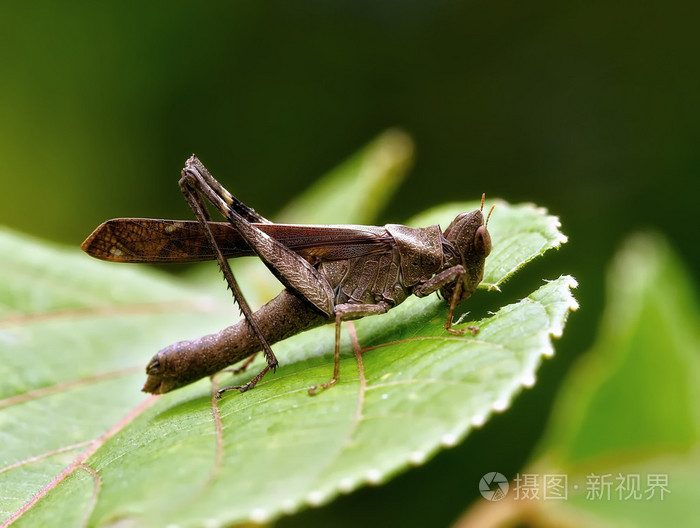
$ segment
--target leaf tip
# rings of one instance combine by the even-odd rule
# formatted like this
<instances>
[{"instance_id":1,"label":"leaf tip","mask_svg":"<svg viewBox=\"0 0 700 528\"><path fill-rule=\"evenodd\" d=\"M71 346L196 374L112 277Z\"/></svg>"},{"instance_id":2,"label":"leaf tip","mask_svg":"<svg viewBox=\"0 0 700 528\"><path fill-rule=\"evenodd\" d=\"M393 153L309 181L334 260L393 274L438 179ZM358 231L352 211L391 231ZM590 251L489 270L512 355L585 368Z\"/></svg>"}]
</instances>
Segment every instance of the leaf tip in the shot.
<instances>
[{"instance_id":1,"label":"leaf tip","mask_svg":"<svg viewBox=\"0 0 700 528\"><path fill-rule=\"evenodd\" d=\"M564 298L565 308L561 314L561 317L552 320L552 325L549 331L550 335L555 338L560 338L563 334L563 329L568 313L578 310L579 304L573 295L570 290L578 288L578 283L576 279L569 275L563 275L553 281L544 281L549 284L557 283L562 285L565 293L563 293ZM543 352L543 355L549 357L554 354L552 350L550 354Z\"/></svg>"},{"instance_id":2,"label":"leaf tip","mask_svg":"<svg viewBox=\"0 0 700 528\"><path fill-rule=\"evenodd\" d=\"M568 236L561 232L560 229L562 224L558 216L554 215L550 215L548 210L543 207L536 207L536 211L540 214L546 218L550 225L549 227L554 231L553 243L553 247L558 248L560 245L568 242Z\"/></svg>"}]
</instances>

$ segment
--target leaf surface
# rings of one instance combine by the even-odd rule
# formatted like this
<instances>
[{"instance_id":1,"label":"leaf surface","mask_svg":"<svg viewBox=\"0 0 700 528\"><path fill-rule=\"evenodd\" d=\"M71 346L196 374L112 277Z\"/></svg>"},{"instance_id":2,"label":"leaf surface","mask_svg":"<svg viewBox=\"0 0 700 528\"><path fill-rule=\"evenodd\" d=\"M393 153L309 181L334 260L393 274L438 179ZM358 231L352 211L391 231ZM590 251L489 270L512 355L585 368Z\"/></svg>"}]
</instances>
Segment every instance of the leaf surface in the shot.
<instances>
[{"instance_id":1,"label":"leaf surface","mask_svg":"<svg viewBox=\"0 0 700 528\"><path fill-rule=\"evenodd\" d=\"M454 337L443 330L447 307L440 298L410 299L387 314L358 321L344 328L340 380L336 387L310 398L307 387L331 378L334 329L328 326L298 335L274 346L282 366L247 394L229 393L221 400L211 399L214 388L232 381L226 373L156 398L140 394L145 363L160 348L175 341L217 331L231 323L237 310L223 294L208 295L192 281L179 281L141 267L91 261L77 250L61 248L0 229L0 407L0 522L22 525L104 526L123 521L131 526L213 526L266 521L310 505L320 504L363 485L381 483L409 466L423 463L440 449L458 443L471 428L482 425L493 411L503 411L523 386L533 385L541 359L553 352L550 338L561 334L568 312L577 306L570 292L576 281L567 275L541 286L528 297L469 323L481 327L477 336ZM487 262L486 276L491 287L502 283L515 269L563 241L552 218L533 206L510 206L500 203L489 224L495 247ZM475 202L436 209L414 222L448 224L457 213L479 207ZM480 291L470 301L478 313ZM234 381L246 381L252 374L242 373ZM518 244L518 232L530 242Z\"/></svg>"}]
</instances>

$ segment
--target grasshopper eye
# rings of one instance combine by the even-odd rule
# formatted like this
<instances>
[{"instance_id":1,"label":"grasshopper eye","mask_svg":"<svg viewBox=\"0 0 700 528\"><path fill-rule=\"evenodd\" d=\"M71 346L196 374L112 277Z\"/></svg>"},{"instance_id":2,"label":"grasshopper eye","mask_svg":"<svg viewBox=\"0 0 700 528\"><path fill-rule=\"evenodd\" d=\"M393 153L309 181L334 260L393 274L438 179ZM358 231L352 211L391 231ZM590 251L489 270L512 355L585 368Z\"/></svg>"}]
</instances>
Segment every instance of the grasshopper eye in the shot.
<instances>
[{"instance_id":1,"label":"grasshopper eye","mask_svg":"<svg viewBox=\"0 0 700 528\"><path fill-rule=\"evenodd\" d=\"M492 247L490 234L489 233L485 226L479 226L475 234L475 239L474 241L476 250L481 253L485 257L489 255Z\"/></svg>"}]
</instances>

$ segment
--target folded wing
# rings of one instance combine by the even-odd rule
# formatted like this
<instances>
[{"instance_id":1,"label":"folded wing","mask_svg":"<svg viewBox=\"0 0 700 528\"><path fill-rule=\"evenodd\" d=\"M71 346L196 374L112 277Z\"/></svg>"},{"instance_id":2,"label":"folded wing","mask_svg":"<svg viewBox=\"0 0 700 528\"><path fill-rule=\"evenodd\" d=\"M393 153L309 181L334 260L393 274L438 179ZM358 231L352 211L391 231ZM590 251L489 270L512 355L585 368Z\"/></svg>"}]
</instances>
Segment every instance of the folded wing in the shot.
<instances>
[{"instance_id":1,"label":"folded wing","mask_svg":"<svg viewBox=\"0 0 700 528\"><path fill-rule=\"evenodd\" d=\"M113 262L152 263L176 263L214 260L215 256L198 221L128 218L119 218L105 221L82 243L82 249L92 257ZM307 225L266 223L254 225L263 232L309 260L339 260L388 251L394 247L394 240L383 227L347 225ZM210 227L225 257L230 258L256 255L229 222L209 222Z\"/></svg>"}]
</instances>

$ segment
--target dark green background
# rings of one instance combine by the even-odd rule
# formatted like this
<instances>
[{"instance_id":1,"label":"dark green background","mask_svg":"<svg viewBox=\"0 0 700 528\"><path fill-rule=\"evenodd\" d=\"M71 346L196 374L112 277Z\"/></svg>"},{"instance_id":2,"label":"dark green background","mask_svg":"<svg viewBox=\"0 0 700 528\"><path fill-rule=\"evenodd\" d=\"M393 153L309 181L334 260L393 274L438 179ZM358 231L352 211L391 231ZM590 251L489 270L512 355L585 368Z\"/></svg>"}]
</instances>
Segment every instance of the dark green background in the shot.
<instances>
[{"instance_id":1,"label":"dark green background","mask_svg":"<svg viewBox=\"0 0 700 528\"><path fill-rule=\"evenodd\" d=\"M544 424L559 379L574 357L591 345L603 301L604 268L624 236L638 229L654 228L665 233L698 278L697 209L700 133L699 4L690 2L341 2L41 2L6 3L0 23L0 151L3 165L0 198L0 224L76 246L103 219L120 216L191 217L177 188L178 173L188 155L195 151L226 187L268 217L315 179L388 127L400 126L414 138L417 147L415 167L380 222L399 222L428 206L450 200L475 200L482 192L514 202L534 201L560 216L570 242L560 252L531 267L509 286L508 299L537 288L539 279L570 272L582 283L577 293L583 309L572 317L556 358L544 365L537 388L522 395L510 412L498 417L458 448L378 489L366 489L325 508L304 513L295 522L330 520L350 526L368 516L381 522L449 523L475 495L479 477L488 470L511 475L522 467Z\"/></svg>"}]
</instances>

